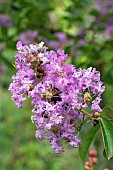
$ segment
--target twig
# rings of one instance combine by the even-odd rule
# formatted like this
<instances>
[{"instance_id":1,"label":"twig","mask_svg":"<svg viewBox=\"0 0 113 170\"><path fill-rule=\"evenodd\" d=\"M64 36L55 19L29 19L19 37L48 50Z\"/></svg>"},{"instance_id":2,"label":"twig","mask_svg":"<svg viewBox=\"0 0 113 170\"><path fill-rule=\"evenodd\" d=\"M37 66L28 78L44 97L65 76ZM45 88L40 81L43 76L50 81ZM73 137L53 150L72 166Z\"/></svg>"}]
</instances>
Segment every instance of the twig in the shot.
<instances>
[{"instance_id":1,"label":"twig","mask_svg":"<svg viewBox=\"0 0 113 170\"><path fill-rule=\"evenodd\" d=\"M75 108L75 110L76 110L83 113L85 115L86 115L92 119L92 114L91 114L88 112L82 109Z\"/></svg>"},{"instance_id":2,"label":"twig","mask_svg":"<svg viewBox=\"0 0 113 170\"><path fill-rule=\"evenodd\" d=\"M84 114L82 119L81 122L80 126L76 129L80 132L81 129L84 122L85 114Z\"/></svg>"}]
</instances>

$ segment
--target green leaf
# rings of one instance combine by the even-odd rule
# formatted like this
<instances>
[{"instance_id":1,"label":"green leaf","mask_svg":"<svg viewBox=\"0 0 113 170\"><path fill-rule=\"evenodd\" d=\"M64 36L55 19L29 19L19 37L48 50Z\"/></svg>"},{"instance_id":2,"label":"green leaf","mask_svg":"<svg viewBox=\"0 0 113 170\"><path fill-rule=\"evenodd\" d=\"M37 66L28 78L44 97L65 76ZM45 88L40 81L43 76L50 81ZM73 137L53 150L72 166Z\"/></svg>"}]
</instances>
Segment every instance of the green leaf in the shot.
<instances>
[{"instance_id":1,"label":"green leaf","mask_svg":"<svg viewBox=\"0 0 113 170\"><path fill-rule=\"evenodd\" d=\"M108 158L108 161L113 155L113 125L108 119L104 118L100 119L100 124L102 135L104 145L107 158Z\"/></svg>"},{"instance_id":2,"label":"green leaf","mask_svg":"<svg viewBox=\"0 0 113 170\"><path fill-rule=\"evenodd\" d=\"M82 143L79 147L79 154L82 161L85 161L86 155L89 149L90 145L96 134L99 128L99 124L95 126L94 126L85 134L81 140L82 140Z\"/></svg>"},{"instance_id":3,"label":"green leaf","mask_svg":"<svg viewBox=\"0 0 113 170\"><path fill-rule=\"evenodd\" d=\"M111 108L107 106L108 107L105 107L101 113L101 115L107 119L111 120L112 122L113 120L113 110Z\"/></svg>"},{"instance_id":4,"label":"green leaf","mask_svg":"<svg viewBox=\"0 0 113 170\"><path fill-rule=\"evenodd\" d=\"M101 15L100 14L98 10L94 9L89 13L97 17Z\"/></svg>"},{"instance_id":5,"label":"green leaf","mask_svg":"<svg viewBox=\"0 0 113 170\"><path fill-rule=\"evenodd\" d=\"M103 151L103 155L107 160L107 157L105 149Z\"/></svg>"}]
</instances>

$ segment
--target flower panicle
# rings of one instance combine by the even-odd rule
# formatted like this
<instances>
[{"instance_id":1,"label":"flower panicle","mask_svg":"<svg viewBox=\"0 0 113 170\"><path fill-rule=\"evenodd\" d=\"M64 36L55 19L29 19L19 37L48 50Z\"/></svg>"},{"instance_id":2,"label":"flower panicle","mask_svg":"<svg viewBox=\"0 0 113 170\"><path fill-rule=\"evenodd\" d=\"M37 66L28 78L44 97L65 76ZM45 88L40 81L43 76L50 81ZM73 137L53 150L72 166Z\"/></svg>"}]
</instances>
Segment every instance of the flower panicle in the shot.
<instances>
[{"instance_id":1,"label":"flower panicle","mask_svg":"<svg viewBox=\"0 0 113 170\"><path fill-rule=\"evenodd\" d=\"M81 142L80 138L74 134L77 129L75 125L77 120L82 119L82 114L81 110L90 106L93 112L101 112L102 110L99 105L101 100L101 96L105 89L102 82L100 80L100 73L96 69L91 67L87 69L76 69L74 65L66 64L66 60L68 56L64 51L58 50L56 52L52 50L49 51L43 42L36 44L25 45L23 46L21 40L17 44L17 51L15 54L15 68L17 69L17 73L12 77L13 81L10 85L9 88L12 94L12 100L16 101L15 105L19 108L23 107L22 106L22 102L31 96L32 100L33 110L32 122L35 123L37 129L36 132L36 138L42 140L46 139L49 140L53 151L58 155L65 150L64 149L61 143L62 139L72 147L76 148Z\"/></svg>"}]
</instances>

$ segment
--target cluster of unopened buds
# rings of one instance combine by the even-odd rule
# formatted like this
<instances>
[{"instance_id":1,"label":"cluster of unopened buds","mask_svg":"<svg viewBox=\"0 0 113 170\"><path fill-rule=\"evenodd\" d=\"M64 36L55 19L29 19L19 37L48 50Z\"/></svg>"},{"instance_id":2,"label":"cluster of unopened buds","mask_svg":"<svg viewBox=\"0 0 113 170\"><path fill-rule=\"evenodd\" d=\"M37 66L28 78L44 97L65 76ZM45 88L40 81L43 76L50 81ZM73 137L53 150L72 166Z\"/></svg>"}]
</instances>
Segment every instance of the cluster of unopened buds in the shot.
<instances>
[{"instance_id":1,"label":"cluster of unopened buds","mask_svg":"<svg viewBox=\"0 0 113 170\"><path fill-rule=\"evenodd\" d=\"M85 169L89 170L93 170L94 169L94 165L96 165L98 163L97 152L96 150L90 150L89 153L89 160L85 162L84 167ZM104 170L110 170L108 168L104 168Z\"/></svg>"},{"instance_id":2,"label":"cluster of unopened buds","mask_svg":"<svg viewBox=\"0 0 113 170\"><path fill-rule=\"evenodd\" d=\"M85 162L85 166L84 164L85 169L92 170L93 170L93 166L98 163L97 155L97 151L95 150L90 150L89 153L89 161Z\"/></svg>"},{"instance_id":3,"label":"cluster of unopened buds","mask_svg":"<svg viewBox=\"0 0 113 170\"><path fill-rule=\"evenodd\" d=\"M32 104L34 107L32 111L34 115L31 118L32 122L35 123L37 129L36 132L36 138L42 140L46 139L49 140L53 151L54 152L59 155L60 153L64 151L63 145L61 144L62 140L63 140L71 146L75 148L78 147L81 142L80 138L74 134L81 128L77 128L76 123L79 120L83 120L84 116L82 115L86 115L94 119L93 121L94 127L98 122L98 118L100 116L99 112L103 111L102 110L99 105L101 100L101 96L105 88L100 80L100 73L96 69L91 67L87 69L76 69L74 65L65 63L68 56L63 51L59 50L56 52L52 50L50 52L43 42L36 44L24 45L24 47L20 41L17 44L17 51L15 54L15 60L14 65L17 70L16 75L12 77L13 83L10 84L9 89L12 94L12 100L16 100L15 104L18 108L22 108L22 102L28 98L32 98ZM83 109L90 108L92 113L88 113ZM97 117L97 113L99 114Z\"/></svg>"}]
</instances>

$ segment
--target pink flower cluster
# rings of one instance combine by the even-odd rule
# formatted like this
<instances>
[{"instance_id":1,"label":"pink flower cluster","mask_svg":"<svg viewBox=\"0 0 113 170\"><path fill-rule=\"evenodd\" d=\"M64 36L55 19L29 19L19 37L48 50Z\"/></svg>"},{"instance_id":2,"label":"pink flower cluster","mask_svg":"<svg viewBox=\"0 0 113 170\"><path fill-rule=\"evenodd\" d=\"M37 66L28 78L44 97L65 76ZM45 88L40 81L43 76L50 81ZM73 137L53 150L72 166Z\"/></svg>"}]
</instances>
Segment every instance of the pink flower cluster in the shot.
<instances>
[{"instance_id":1,"label":"pink flower cluster","mask_svg":"<svg viewBox=\"0 0 113 170\"><path fill-rule=\"evenodd\" d=\"M78 136L75 136L76 129L75 124L77 120L82 118L82 114L80 110L83 108L91 107L92 112L100 112L102 111L99 105L101 99L101 95L105 89L102 82L100 80L100 74L95 68L81 69L76 69L74 65L65 64L67 56L64 51L58 50L56 52L52 50L49 52L46 46L45 47L43 42L34 45L32 44L23 46L20 40L17 44L17 51L15 55L15 67L17 70L16 76L13 76L13 83L10 84L9 89L12 94L12 100L16 100L16 106L21 109L22 105L22 102L31 96L32 100L32 104L34 107L32 111L34 115L31 118L33 123L35 123L37 129L36 132L36 138L42 140L46 139L49 140L53 151L54 152L59 155L60 153L64 151L63 145L61 143L62 139L72 147L76 148L82 142Z\"/></svg>"}]
</instances>

